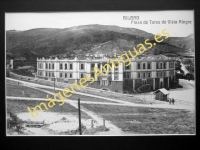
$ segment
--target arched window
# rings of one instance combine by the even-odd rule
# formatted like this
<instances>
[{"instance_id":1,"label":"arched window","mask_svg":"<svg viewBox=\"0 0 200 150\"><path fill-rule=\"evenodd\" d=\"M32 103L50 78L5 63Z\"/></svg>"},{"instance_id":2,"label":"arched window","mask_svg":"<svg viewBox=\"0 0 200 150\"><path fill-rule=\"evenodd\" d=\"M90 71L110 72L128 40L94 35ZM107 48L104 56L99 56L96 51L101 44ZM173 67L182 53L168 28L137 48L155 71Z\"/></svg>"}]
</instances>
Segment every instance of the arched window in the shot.
<instances>
[{"instance_id":1,"label":"arched window","mask_svg":"<svg viewBox=\"0 0 200 150\"><path fill-rule=\"evenodd\" d=\"M157 61L156 65L156 69L159 69L159 65Z\"/></svg>"},{"instance_id":2,"label":"arched window","mask_svg":"<svg viewBox=\"0 0 200 150\"><path fill-rule=\"evenodd\" d=\"M146 69L146 65L147 64L143 63L143 69Z\"/></svg>"},{"instance_id":3,"label":"arched window","mask_svg":"<svg viewBox=\"0 0 200 150\"><path fill-rule=\"evenodd\" d=\"M166 62L163 63L163 68L166 69Z\"/></svg>"},{"instance_id":4,"label":"arched window","mask_svg":"<svg viewBox=\"0 0 200 150\"><path fill-rule=\"evenodd\" d=\"M160 65L160 69L162 69L162 62Z\"/></svg>"},{"instance_id":5,"label":"arched window","mask_svg":"<svg viewBox=\"0 0 200 150\"><path fill-rule=\"evenodd\" d=\"M138 73L138 78L140 78L140 73Z\"/></svg>"},{"instance_id":6,"label":"arched window","mask_svg":"<svg viewBox=\"0 0 200 150\"><path fill-rule=\"evenodd\" d=\"M147 68L150 69L151 69L151 63L148 63L148 64Z\"/></svg>"},{"instance_id":7,"label":"arched window","mask_svg":"<svg viewBox=\"0 0 200 150\"><path fill-rule=\"evenodd\" d=\"M145 78L145 73L143 73L143 78Z\"/></svg>"},{"instance_id":8,"label":"arched window","mask_svg":"<svg viewBox=\"0 0 200 150\"><path fill-rule=\"evenodd\" d=\"M82 79L84 77L82 73L81 76Z\"/></svg>"},{"instance_id":9,"label":"arched window","mask_svg":"<svg viewBox=\"0 0 200 150\"><path fill-rule=\"evenodd\" d=\"M51 69L51 64L49 62L49 69Z\"/></svg>"},{"instance_id":10,"label":"arched window","mask_svg":"<svg viewBox=\"0 0 200 150\"><path fill-rule=\"evenodd\" d=\"M140 63L138 63L138 69L140 69Z\"/></svg>"},{"instance_id":11,"label":"arched window","mask_svg":"<svg viewBox=\"0 0 200 150\"><path fill-rule=\"evenodd\" d=\"M84 69L84 64L81 64L81 69Z\"/></svg>"}]
</instances>

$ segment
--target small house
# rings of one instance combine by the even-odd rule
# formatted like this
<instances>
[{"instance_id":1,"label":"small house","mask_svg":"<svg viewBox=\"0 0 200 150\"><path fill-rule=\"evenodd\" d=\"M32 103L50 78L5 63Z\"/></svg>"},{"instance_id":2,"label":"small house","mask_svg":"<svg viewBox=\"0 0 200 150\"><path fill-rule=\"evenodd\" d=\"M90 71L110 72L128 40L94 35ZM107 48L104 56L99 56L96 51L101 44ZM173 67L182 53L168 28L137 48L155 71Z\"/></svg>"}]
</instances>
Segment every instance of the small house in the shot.
<instances>
[{"instance_id":1,"label":"small house","mask_svg":"<svg viewBox=\"0 0 200 150\"><path fill-rule=\"evenodd\" d=\"M168 96L170 93L164 88L160 89L159 89L153 93L155 96L155 100L167 101L168 100Z\"/></svg>"}]
</instances>

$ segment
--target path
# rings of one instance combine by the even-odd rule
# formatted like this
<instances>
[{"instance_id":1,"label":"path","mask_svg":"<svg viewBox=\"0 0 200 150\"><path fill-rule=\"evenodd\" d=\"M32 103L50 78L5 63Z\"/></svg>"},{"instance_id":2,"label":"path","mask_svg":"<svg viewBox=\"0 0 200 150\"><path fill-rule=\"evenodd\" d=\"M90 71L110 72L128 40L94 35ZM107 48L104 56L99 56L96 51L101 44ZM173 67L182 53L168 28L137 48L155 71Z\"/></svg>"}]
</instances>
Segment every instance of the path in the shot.
<instances>
[{"instance_id":1,"label":"path","mask_svg":"<svg viewBox=\"0 0 200 150\"><path fill-rule=\"evenodd\" d=\"M168 103L166 104L159 104L153 105L155 104L150 105L138 104L131 103L133 104L116 103L100 102L85 101L81 101L82 104L91 104L106 105L121 106L138 107L142 107L157 108L161 108L178 109L183 109L194 110L194 106L188 105L169 105ZM5 98L13 100L33 100L42 101L46 101L46 99L42 98L37 98L21 97L16 97L8 96ZM77 106L77 100L71 100L67 99L67 100L64 101L68 103L70 102L71 103L76 103Z\"/></svg>"},{"instance_id":2,"label":"path","mask_svg":"<svg viewBox=\"0 0 200 150\"><path fill-rule=\"evenodd\" d=\"M76 90L76 94L87 96L97 98L103 99L105 100L117 102L122 103L131 104L133 103L121 100L114 99L100 96L90 94L78 92ZM52 89L52 87L44 85L37 84L23 81L14 79L10 79L9 77L9 80L19 82L23 84L21 85L27 86L29 85L31 87L37 87L41 88ZM56 86L55 90L61 90L62 92L63 88L57 88Z\"/></svg>"},{"instance_id":3,"label":"path","mask_svg":"<svg viewBox=\"0 0 200 150\"><path fill-rule=\"evenodd\" d=\"M95 120L97 125L99 126L102 125L103 121L103 118L91 111L90 111L84 107L82 105L81 108L80 108L82 112L84 112L89 116ZM106 133L109 134L116 135L127 134L124 132L119 128L111 123L112 122L107 121L106 123L106 127L110 129L111 130ZM70 102L67 98L63 98L65 99L65 103L66 102L77 109L78 109L78 105L75 103L71 101ZM30 86L27 87L33 88L44 92L45 92L49 94L54 95L55 93L49 91L34 87Z\"/></svg>"}]
</instances>

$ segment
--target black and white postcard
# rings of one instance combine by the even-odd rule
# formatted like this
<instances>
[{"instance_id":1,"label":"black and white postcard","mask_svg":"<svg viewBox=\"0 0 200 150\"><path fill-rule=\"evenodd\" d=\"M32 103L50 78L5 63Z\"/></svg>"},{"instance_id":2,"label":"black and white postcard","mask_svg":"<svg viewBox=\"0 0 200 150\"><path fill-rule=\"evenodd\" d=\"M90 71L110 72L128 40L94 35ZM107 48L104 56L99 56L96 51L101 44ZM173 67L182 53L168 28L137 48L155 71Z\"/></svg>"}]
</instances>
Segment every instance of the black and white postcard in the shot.
<instances>
[{"instance_id":1,"label":"black and white postcard","mask_svg":"<svg viewBox=\"0 0 200 150\"><path fill-rule=\"evenodd\" d=\"M196 127L195 112L196 110L195 83L196 78L195 73L195 45L194 10L181 10L177 11L173 10L157 11L111 11L57 12L9 12L5 13L5 47L6 109L6 136L13 136L123 136L176 135L196 135Z\"/></svg>"}]
</instances>

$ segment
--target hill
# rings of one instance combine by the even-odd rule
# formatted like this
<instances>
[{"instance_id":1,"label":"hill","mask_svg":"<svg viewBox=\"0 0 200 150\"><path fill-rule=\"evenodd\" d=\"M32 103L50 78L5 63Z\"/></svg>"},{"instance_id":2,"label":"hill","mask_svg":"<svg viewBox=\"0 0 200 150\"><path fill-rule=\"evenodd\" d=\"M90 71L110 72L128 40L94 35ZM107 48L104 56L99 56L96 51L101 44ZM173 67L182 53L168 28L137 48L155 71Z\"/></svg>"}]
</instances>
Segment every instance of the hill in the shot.
<instances>
[{"instance_id":1,"label":"hill","mask_svg":"<svg viewBox=\"0 0 200 150\"><path fill-rule=\"evenodd\" d=\"M62 29L46 28L41 28L24 31L16 31L14 30L6 31L6 45L7 51L13 53L16 57L23 56L27 59L34 59L37 57L56 55L60 54L61 55L65 54L68 55L73 54L98 53L105 53L111 55L114 53L122 53L134 47L139 43L143 43L145 39L149 38L149 39L153 40L153 34L138 29L132 28L124 28L116 26L112 26L100 25L94 24L96 25L89 25L77 26L69 28ZM162 54L169 53L176 53L180 55L193 55L194 49L194 39L190 37L171 37L151 49L146 53L153 53L158 52Z\"/></svg>"}]
</instances>

